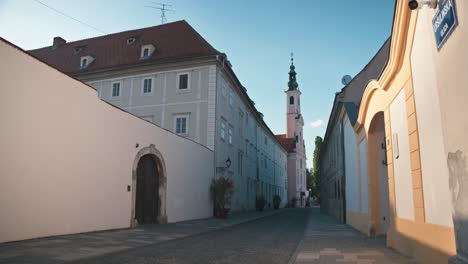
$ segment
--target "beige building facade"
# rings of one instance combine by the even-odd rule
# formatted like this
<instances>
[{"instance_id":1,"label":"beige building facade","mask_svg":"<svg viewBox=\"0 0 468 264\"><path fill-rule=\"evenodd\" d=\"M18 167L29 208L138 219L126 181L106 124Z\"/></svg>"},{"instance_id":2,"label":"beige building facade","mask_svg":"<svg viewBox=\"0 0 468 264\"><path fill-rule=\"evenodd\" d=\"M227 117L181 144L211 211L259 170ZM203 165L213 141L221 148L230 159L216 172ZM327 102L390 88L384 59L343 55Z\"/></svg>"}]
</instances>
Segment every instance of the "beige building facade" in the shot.
<instances>
[{"instance_id":1,"label":"beige building facade","mask_svg":"<svg viewBox=\"0 0 468 264\"><path fill-rule=\"evenodd\" d=\"M468 125L463 116L468 96L466 91L468 62L466 43L468 34L467 22L468 6L466 1L448 0L440 1L435 9L425 6L412 12L407 1L396 1L395 14L388 61L380 77L366 85L353 130L347 129L348 139L354 133L357 147L347 148L351 151L358 150L357 161L351 161L358 166L350 166L355 172L350 175L360 175L361 184L353 184L346 188L358 190L359 205L369 208L365 212L349 217L348 223L369 235L387 235L387 245L423 263L467 263L468 250L466 221L468 217L466 183L467 176L465 158L467 143L463 134ZM438 44L437 39L442 34L446 35L443 43ZM449 21L447 16L455 16L455 24ZM389 222L381 221L388 216Z\"/></svg>"}]
</instances>

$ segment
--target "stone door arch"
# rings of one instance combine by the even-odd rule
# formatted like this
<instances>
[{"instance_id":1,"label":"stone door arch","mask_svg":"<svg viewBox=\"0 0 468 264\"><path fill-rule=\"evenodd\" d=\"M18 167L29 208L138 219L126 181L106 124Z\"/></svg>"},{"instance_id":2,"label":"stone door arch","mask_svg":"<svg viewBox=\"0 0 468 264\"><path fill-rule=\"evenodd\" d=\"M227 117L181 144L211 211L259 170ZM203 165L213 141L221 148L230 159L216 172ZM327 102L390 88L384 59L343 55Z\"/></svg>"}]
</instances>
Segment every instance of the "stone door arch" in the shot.
<instances>
[{"instance_id":1,"label":"stone door arch","mask_svg":"<svg viewBox=\"0 0 468 264\"><path fill-rule=\"evenodd\" d=\"M166 206L166 200L167 180L165 163L162 155L153 144L141 149L137 154L134 160L132 172L132 207L130 223L133 228L146 219L148 222L167 223ZM137 192L145 192L148 202L137 200ZM143 182L146 186L140 186ZM154 213L150 211L154 209Z\"/></svg>"}]
</instances>

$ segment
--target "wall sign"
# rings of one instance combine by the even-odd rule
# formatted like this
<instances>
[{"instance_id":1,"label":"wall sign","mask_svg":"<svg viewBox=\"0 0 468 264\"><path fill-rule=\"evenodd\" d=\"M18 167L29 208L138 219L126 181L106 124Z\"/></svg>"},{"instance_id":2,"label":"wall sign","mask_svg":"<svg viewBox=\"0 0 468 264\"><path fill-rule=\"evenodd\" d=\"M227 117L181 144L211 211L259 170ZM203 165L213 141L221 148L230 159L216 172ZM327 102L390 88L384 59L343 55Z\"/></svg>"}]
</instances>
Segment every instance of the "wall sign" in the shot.
<instances>
[{"instance_id":1,"label":"wall sign","mask_svg":"<svg viewBox=\"0 0 468 264\"><path fill-rule=\"evenodd\" d=\"M453 0L447 0L439 5L439 9L434 17L432 21L433 29L434 30L437 47L439 50L445 42L453 31L457 24L457 18L454 4Z\"/></svg>"}]
</instances>

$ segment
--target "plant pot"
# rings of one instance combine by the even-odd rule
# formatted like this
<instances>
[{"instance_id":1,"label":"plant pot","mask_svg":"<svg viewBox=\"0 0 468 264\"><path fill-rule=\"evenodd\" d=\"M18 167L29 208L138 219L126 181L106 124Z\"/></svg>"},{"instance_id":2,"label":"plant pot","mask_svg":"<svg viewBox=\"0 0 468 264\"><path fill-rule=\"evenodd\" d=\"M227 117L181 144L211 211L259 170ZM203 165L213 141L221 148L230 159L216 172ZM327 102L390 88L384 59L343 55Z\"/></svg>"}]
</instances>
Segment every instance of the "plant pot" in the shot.
<instances>
[{"instance_id":1,"label":"plant pot","mask_svg":"<svg viewBox=\"0 0 468 264\"><path fill-rule=\"evenodd\" d=\"M230 209L231 208L220 208L217 210L217 214L216 216L217 218L226 219L228 216Z\"/></svg>"}]
</instances>

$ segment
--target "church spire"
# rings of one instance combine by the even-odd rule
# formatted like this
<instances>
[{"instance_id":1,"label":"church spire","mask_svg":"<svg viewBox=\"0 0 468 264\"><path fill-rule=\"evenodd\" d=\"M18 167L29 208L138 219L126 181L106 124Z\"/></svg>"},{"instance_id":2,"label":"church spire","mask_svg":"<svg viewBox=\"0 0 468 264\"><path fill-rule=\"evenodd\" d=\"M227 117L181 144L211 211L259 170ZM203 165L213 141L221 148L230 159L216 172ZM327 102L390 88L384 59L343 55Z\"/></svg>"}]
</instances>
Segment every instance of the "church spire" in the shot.
<instances>
[{"instance_id":1,"label":"church spire","mask_svg":"<svg viewBox=\"0 0 468 264\"><path fill-rule=\"evenodd\" d=\"M298 84L296 80L296 76L295 67L293 63L293 53L291 53L291 62L289 74L288 91L297 90L298 88Z\"/></svg>"}]
</instances>

